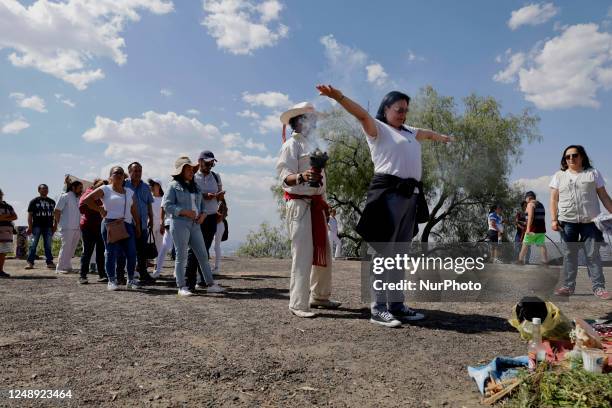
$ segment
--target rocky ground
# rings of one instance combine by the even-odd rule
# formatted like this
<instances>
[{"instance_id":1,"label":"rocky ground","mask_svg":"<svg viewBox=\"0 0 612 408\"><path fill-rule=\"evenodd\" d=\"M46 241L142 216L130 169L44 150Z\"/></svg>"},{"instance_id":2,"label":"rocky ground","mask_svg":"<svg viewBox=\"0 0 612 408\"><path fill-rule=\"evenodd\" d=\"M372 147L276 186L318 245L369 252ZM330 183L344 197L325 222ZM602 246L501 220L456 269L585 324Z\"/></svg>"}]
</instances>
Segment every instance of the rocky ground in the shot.
<instances>
[{"instance_id":1,"label":"rocky ground","mask_svg":"<svg viewBox=\"0 0 612 408\"><path fill-rule=\"evenodd\" d=\"M139 292L106 292L104 284L77 285L78 275L58 275L45 269L23 270L24 261L8 260L6 269L14 278L0 280L0 406L136 406L159 407L194 406L330 406L341 407L430 406L467 407L478 406L480 397L465 367L490 360L495 356L525 354L526 346L506 320L516 299L493 303L413 303L414 307L428 315L426 320L394 330L370 325L368 312L360 298L360 263L341 260L334 265L334 298L344 302L340 310L323 312L313 320L298 319L288 313L289 260L227 258L219 282L228 287L228 294L177 298L169 261L159 282ZM590 293L586 271L581 270L577 294L568 303L558 304L569 317L612 317L612 302L597 301ZM8 400L8 389L71 389L71 400ZM607 281L612 281L612 270L606 268Z\"/></svg>"}]
</instances>

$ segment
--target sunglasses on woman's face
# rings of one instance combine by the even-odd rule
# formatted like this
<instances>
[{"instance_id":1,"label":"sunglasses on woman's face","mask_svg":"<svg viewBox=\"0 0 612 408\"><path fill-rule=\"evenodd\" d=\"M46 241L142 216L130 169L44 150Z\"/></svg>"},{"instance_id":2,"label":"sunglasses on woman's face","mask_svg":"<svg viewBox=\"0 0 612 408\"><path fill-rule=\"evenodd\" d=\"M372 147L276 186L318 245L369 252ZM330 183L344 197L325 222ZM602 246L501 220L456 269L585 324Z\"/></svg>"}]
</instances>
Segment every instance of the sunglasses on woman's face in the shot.
<instances>
[{"instance_id":1,"label":"sunglasses on woman's face","mask_svg":"<svg viewBox=\"0 0 612 408\"><path fill-rule=\"evenodd\" d=\"M571 159L575 159L579 157L580 156L579 153L571 153L573 154L569 154L565 155L565 159L567 160Z\"/></svg>"}]
</instances>

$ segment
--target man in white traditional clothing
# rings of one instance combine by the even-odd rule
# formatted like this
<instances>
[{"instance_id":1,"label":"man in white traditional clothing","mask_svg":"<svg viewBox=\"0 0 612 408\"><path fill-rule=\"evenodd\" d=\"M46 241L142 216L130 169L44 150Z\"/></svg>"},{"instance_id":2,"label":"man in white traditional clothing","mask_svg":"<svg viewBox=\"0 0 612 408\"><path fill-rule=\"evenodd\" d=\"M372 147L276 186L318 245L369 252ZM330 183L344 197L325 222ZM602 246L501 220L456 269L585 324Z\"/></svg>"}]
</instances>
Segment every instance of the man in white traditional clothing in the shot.
<instances>
[{"instance_id":1,"label":"man in white traditional clothing","mask_svg":"<svg viewBox=\"0 0 612 408\"><path fill-rule=\"evenodd\" d=\"M295 316L308 318L316 316L310 308L337 309L341 303L330 299L332 283L331 275L332 269L331 245L328 238L327 225L328 206L324 199L326 183L324 170L311 167L311 156L315 150L316 146L312 132L316 127L317 114L312 104L303 101L282 114L280 118L283 125L283 143L277 164L277 169L286 200L286 218L291 245L292 260L289 309ZM290 140L285 140L285 131L287 124L293 131Z\"/></svg>"}]
</instances>

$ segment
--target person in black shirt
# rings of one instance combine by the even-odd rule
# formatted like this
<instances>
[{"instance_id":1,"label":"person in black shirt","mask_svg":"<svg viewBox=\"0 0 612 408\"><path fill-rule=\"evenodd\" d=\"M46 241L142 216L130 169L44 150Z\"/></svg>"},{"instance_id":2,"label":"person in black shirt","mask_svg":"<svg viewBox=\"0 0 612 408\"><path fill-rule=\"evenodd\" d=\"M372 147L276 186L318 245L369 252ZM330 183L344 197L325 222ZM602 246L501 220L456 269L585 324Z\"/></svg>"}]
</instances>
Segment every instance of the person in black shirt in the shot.
<instances>
[{"instance_id":1,"label":"person in black shirt","mask_svg":"<svg viewBox=\"0 0 612 408\"><path fill-rule=\"evenodd\" d=\"M519 259L519 256L525 234L526 233L527 219L525 215L527 207L527 201L521 201L521 209L516 213L515 218L515 222L516 232L514 240L515 252L515 261ZM525 259L525 264L528 264L529 262L531 251L531 247L528 247L527 253Z\"/></svg>"},{"instance_id":2,"label":"person in black shirt","mask_svg":"<svg viewBox=\"0 0 612 408\"><path fill-rule=\"evenodd\" d=\"M33 269L38 243L42 235L47 266L50 269L55 269L55 265L53 262L53 256L51 251L52 243L52 237L56 229L54 222L53 214L55 207L55 201L47 197L49 190L47 184L41 184L38 188L39 196L30 201L28 208L28 235L33 234L33 239L30 248L27 260L27 265L25 269Z\"/></svg>"},{"instance_id":3,"label":"person in black shirt","mask_svg":"<svg viewBox=\"0 0 612 408\"><path fill-rule=\"evenodd\" d=\"M16 220L17 216L11 206L3 200L3 193L0 189L0 278L8 278L11 276L3 270L6 254L13 251L13 229L14 227L12 221Z\"/></svg>"}]
</instances>

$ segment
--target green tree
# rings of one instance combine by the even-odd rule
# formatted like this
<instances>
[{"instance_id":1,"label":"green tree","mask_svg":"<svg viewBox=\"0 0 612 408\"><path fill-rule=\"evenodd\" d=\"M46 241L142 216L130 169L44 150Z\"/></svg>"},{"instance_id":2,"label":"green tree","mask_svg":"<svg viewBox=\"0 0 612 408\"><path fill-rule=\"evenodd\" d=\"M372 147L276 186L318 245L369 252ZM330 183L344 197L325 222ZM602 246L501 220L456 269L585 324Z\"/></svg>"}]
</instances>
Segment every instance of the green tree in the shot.
<instances>
[{"instance_id":1,"label":"green tree","mask_svg":"<svg viewBox=\"0 0 612 408\"><path fill-rule=\"evenodd\" d=\"M236 254L240 257L252 257L259 258L263 257L286 258L291 256L290 249L290 243L286 233L282 227L275 227L271 226L267 223L262 223L258 231L252 231L247 235L246 242L239 247Z\"/></svg>"},{"instance_id":2,"label":"green tree","mask_svg":"<svg viewBox=\"0 0 612 408\"><path fill-rule=\"evenodd\" d=\"M430 217L421 234L421 242L427 242L433 234L434 240L453 241L471 241L482 238L487 228L484 217L490 205L498 203L507 209L516 208L520 203L520 192L515 189L509 179L513 166L519 163L523 152L522 146L525 142L530 143L540 139L537 129L539 118L526 109L520 115L502 114L500 103L491 97L481 97L473 94L463 99L464 111L461 115L456 112L456 105L453 98L440 96L432 87L425 87L417 98L408 121L412 125L456 136L456 141L447 145L436 143L422 143L423 167L423 179L430 209Z\"/></svg>"}]
</instances>

